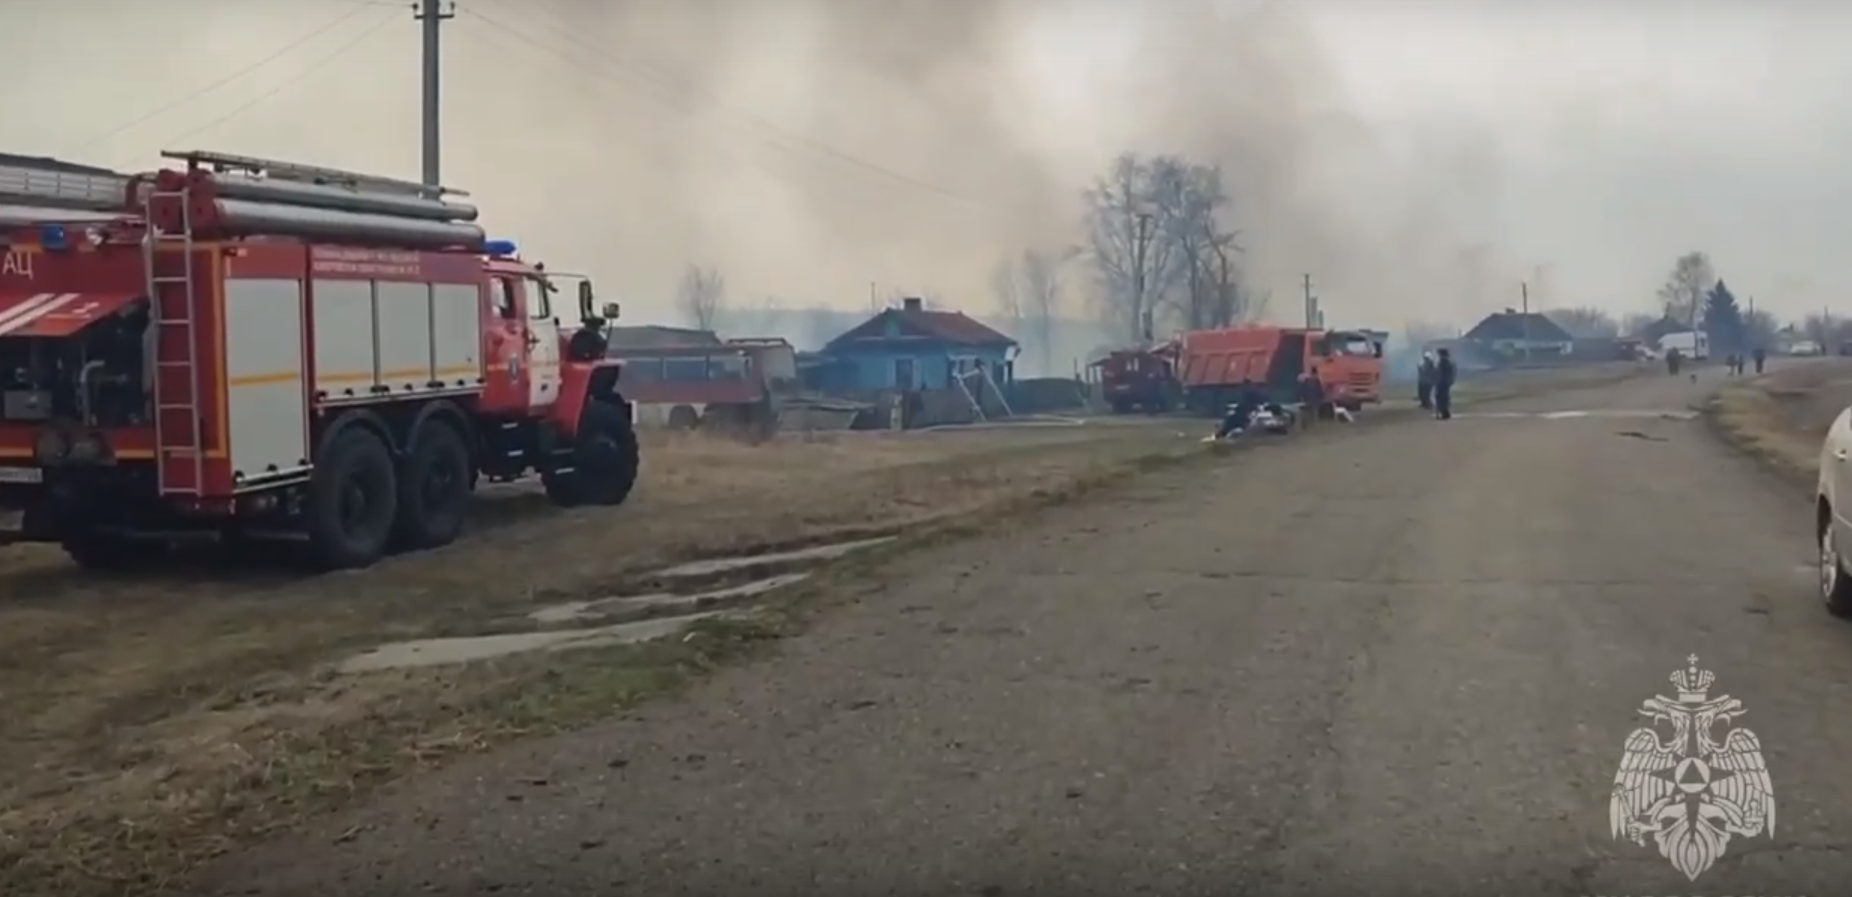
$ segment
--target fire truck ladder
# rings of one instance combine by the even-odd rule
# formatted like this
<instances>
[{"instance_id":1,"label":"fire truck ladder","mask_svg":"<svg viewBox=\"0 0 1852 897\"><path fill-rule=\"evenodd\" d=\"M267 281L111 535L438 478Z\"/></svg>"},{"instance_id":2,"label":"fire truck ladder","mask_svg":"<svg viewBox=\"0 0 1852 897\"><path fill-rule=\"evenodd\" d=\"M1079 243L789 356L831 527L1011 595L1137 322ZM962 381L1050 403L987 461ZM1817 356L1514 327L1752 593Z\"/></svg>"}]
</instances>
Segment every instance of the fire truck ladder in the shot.
<instances>
[{"instance_id":1,"label":"fire truck ladder","mask_svg":"<svg viewBox=\"0 0 1852 897\"><path fill-rule=\"evenodd\" d=\"M8 157L0 160L0 225L12 226L48 223L104 223L125 214L127 179L107 171L60 163L55 160Z\"/></svg>"},{"instance_id":2,"label":"fire truck ladder","mask_svg":"<svg viewBox=\"0 0 1852 897\"><path fill-rule=\"evenodd\" d=\"M190 168L208 170L216 174L240 174L272 180L341 187L364 193L384 193L431 198L469 196L467 192L452 188L331 168L222 153L197 151L162 151L163 158L187 163Z\"/></svg>"},{"instance_id":3,"label":"fire truck ladder","mask_svg":"<svg viewBox=\"0 0 1852 897\"><path fill-rule=\"evenodd\" d=\"M157 361L154 387L157 484L163 494L202 495L205 488L204 425L199 403L203 392L197 356L195 245L188 188L173 191L148 191L143 200L148 228L143 243L152 325L156 330ZM165 232L154 225L153 207L160 201L176 202L181 214L179 232ZM171 475L169 459L190 459L192 477L183 483ZM185 387L178 395L168 395L166 371L183 370ZM163 357L159 348L167 345L166 334L175 333L184 349L177 357ZM164 247L178 247L181 261L178 273L169 273L173 265L163 265ZM168 413L183 414L185 427L168 426Z\"/></svg>"}]
</instances>

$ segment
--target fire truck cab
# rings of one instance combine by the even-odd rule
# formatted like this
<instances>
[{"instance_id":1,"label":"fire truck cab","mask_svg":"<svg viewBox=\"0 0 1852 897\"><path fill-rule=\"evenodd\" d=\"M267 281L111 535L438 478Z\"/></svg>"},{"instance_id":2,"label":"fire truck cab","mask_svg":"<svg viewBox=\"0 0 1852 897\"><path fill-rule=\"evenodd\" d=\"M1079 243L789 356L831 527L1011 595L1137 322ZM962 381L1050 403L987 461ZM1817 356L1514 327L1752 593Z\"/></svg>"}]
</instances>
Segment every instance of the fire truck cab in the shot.
<instances>
[{"instance_id":1,"label":"fire truck cab","mask_svg":"<svg viewBox=\"0 0 1852 897\"><path fill-rule=\"evenodd\" d=\"M606 359L603 330L618 308L595 309L591 281L521 260L508 242L489 240L460 191L344 171L206 152L162 154L185 165L134 177L57 163L0 162L0 507L20 513L11 540L57 542L83 567L119 567L153 560L180 538L199 534L296 540L320 569L366 566L394 548L435 548L460 536L478 483L538 473L552 499L563 505L622 503L633 488L640 462L630 406L618 389L620 364ZM580 324L563 332L559 316L576 311Z\"/></svg>"},{"instance_id":2,"label":"fire truck cab","mask_svg":"<svg viewBox=\"0 0 1852 897\"><path fill-rule=\"evenodd\" d=\"M1165 343L1155 347L1115 350L1092 364L1105 399L1114 414L1127 414L1135 412L1162 413L1170 411L1179 401L1180 388L1176 376L1175 362L1177 346L1173 343Z\"/></svg>"}]
</instances>

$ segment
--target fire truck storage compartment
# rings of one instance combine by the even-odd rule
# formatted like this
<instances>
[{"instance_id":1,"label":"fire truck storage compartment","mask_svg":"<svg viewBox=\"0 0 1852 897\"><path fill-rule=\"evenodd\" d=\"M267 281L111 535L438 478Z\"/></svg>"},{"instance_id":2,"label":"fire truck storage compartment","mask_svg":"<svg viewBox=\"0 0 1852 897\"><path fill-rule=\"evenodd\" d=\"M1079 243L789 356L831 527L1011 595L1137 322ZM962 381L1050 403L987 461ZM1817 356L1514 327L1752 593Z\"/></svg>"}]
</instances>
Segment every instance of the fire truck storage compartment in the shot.
<instances>
[{"instance_id":1,"label":"fire truck storage compartment","mask_svg":"<svg viewBox=\"0 0 1852 897\"><path fill-rule=\"evenodd\" d=\"M480 296L479 285L383 280L353 280L317 278L312 283L315 376L314 393L320 402L374 401L480 388L482 382Z\"/></svg>"},{"instance_id":2,"label":"fire truck storage compartment","mask_svg":"<svg viewBox=\"0 0 1852 897\"><path fill-rule=\"evenodd\" d=\"M234 264L226 283L227 413L232 471L246 482L299 472L307 466L311 451L308 401L321 405L418 399L433 395L477 391L482 388L480 286L474 283L316 277L309 281L306 310L301 280L267 277L239 277ZM313 362L313 384L305 395L305 342ZM313 337L305 341L304 324L313 319Z\"/></svg>"},{"instance_id":3,"label":"fire truck storage compartment","mask_svg":"<svg viewBox=\"0 0 1852 897\"><path fill-rule=\"evenodd\" d=\"M300 472L308 467L310 447L302 374L303 318L302 283L297 280L274 278L227 279L224 304L229 460L234 479L241 484Z\"/></svg>"}]
</instances>

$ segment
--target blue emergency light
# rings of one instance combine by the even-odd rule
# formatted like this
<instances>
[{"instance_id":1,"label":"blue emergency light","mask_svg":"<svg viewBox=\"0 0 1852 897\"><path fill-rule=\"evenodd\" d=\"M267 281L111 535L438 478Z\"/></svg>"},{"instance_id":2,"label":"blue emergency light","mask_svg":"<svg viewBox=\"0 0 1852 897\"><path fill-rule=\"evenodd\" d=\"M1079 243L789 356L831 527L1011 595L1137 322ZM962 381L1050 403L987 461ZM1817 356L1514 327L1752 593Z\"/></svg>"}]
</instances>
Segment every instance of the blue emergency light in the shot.
<instances>
[{"instance_id":1,"label":"blue emergency light","mask_svg":"<svg viewBox=\"0 0 1852 897\"><path fill-rule=\"evenodd\" d=\"M487 240L484 247L487 254L493 256L514 256L519 249L513 240Z\"/></svg>"},{"instance_id":2,"label":"blue emergency light","mask_svg":"<svg viewBox=\"0 0 1852 897\"><path fill-rule=\"evenodd\" d=\"M52 252L62 252L71 249L66 229L59 225L45 225L40 228L39 235L40 244L44 250Z\"/></svg>"}]
</instances>

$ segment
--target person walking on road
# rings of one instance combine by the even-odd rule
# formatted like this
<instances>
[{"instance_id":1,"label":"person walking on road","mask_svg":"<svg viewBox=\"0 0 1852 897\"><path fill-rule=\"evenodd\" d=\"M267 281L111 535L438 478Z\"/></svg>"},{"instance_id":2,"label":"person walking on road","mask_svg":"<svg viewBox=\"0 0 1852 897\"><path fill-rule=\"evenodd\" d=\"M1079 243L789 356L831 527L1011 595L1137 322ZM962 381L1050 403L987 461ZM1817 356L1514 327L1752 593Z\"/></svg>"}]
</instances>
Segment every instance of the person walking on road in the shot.
<instances>
[{"instance_id":1,"label":"person walking on road","mask_svg":"<svg viewBox=\"0 0 1852 897\"><path fill-rule=\"evenodd\" d=\"M1665 360L1669 375L1674 376L1678 375L1681 366L1682 354L1678 348L1671 348L1666 351L1665 356Z\"/></svg>"},{"instance_id":2,"label":"person walking on road","mask_svg":"<svg viewBox=\"0 0 1852 897\"><path fill-rule=\"evenodd\" d=\"M1442 420L1451 420L1451 394L1455 383L1457 371L1449 349L1441 348L1437 353L1436 372L1433 399L1436 418Z\"/></svg>"},{"instance_id":3,"label":"person walking on road","mask_svg":"<svg viewBox=\"0 0 1852 897\"><path fill-rule=\"evenodd\" d=\"M1432 352L1424 352L1417 371L1417 395L1420 408L1425 409L1433 409L1433 392L1435 384L1436 370L1435 358Z\"/></svg>"},{"instance_id":4,"label":"person walking on road","mask_svg":"<svg viewBox=\"0 0 1852 897\"><path fill-rule=\"evenodd\" d=\"M1753 359L1755 372L1760 376L1764 371L1766 360L1766 350L1759 347L1753 351Z\"/></svg>"}]
</instances>

